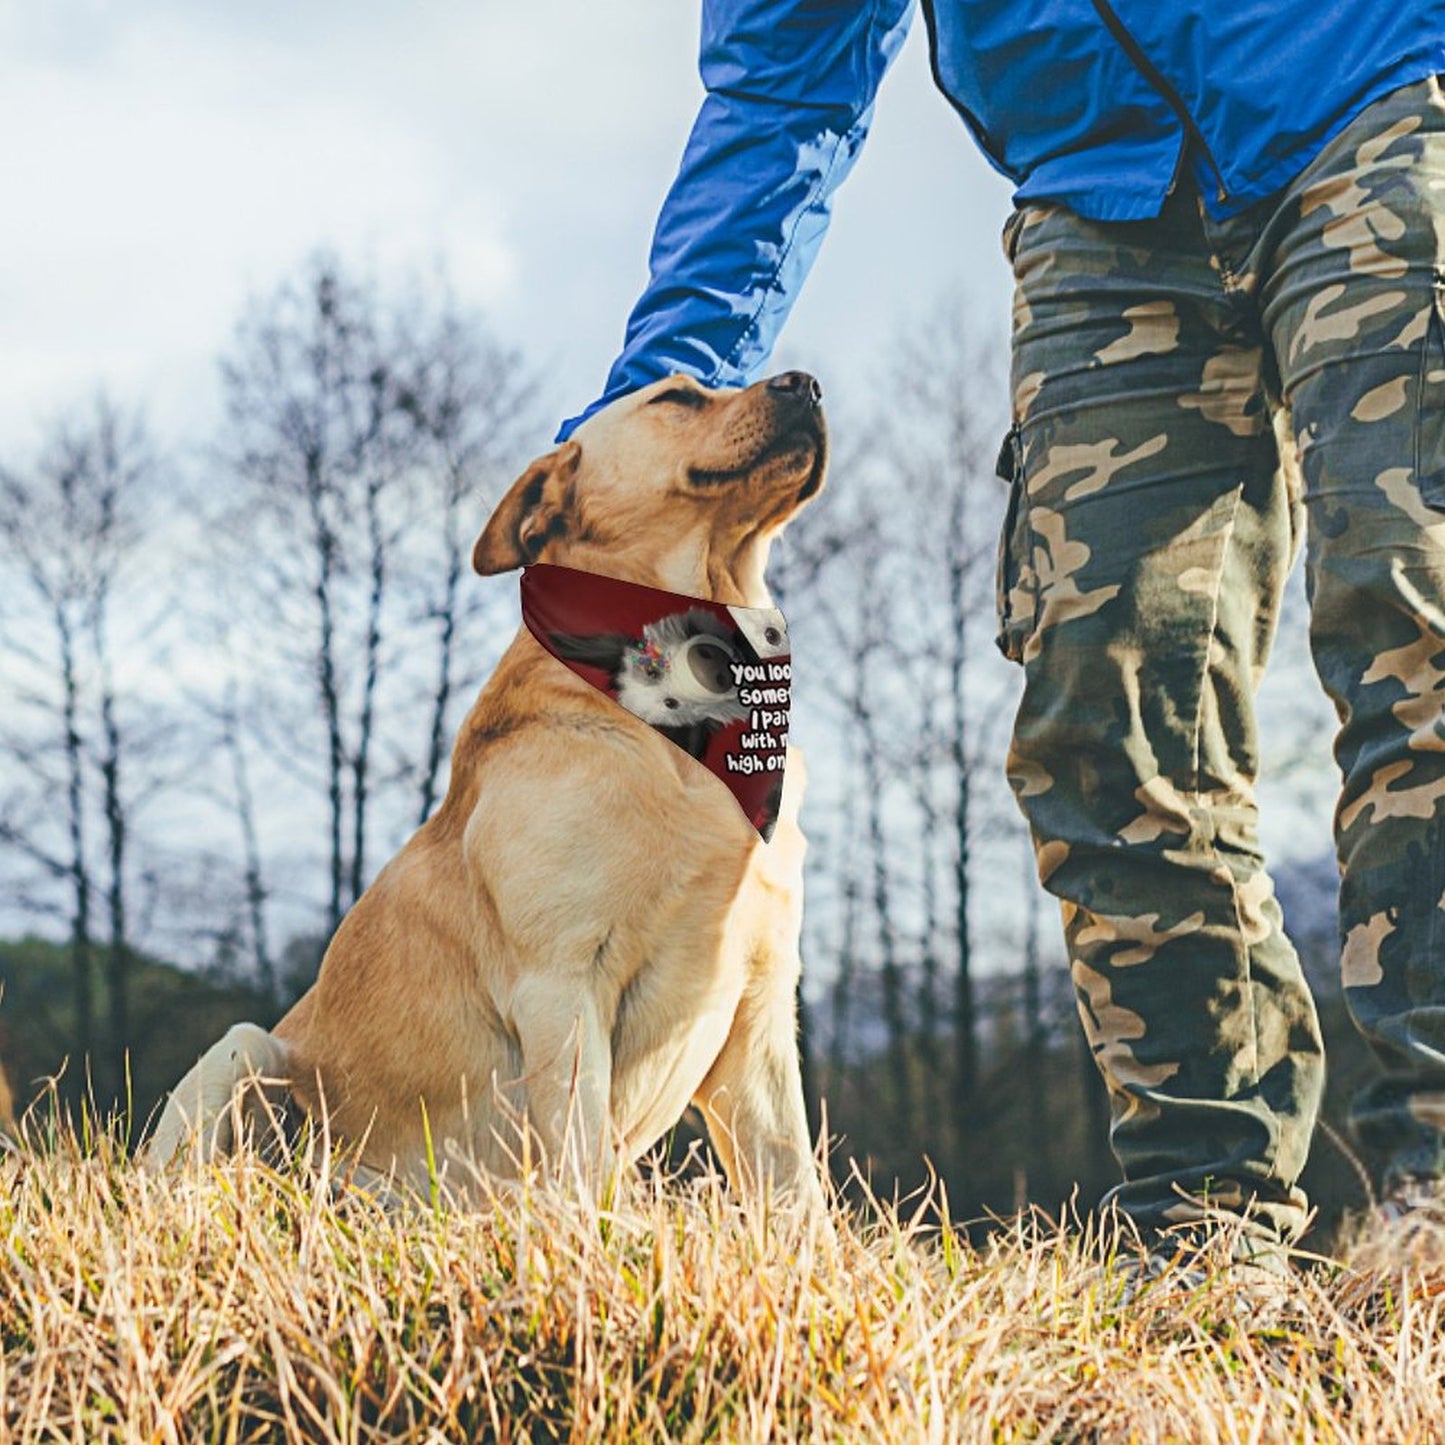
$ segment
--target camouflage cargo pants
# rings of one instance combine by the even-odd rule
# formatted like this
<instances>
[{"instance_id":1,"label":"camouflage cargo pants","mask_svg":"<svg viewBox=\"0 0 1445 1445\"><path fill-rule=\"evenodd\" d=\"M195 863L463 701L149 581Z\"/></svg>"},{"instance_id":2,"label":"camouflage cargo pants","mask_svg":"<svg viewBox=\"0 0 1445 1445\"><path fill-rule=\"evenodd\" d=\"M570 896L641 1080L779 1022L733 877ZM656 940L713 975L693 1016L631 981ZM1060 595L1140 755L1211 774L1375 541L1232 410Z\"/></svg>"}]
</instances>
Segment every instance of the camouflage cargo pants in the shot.
<instances>
[{"instance_id":1,"label":"camouflage cargo pants","mask_svg":"<svg viewBox=\"0 0 1445 1445\"><path fill-rule=\"evenodd\" d=\"M1192 186L1180 184L1157 221L1095 225L1053 205L1029 205L1011 217L1004 239L1016 276L1010 514L1000 566L1001 643L1026 669L1008 774L1034 833L1041 879L1060 898L1081 1016L1112 1097L1112 1141L1125 1175L1117 1201L1146 1227L1197 1218L1202 1207L1251 1208L1285 1236L1302 1226L1305 1202L1297 1185L1317 1113L1324 1065L1315 1009L1282 924L1258 841L1253 790L1259 759L1253 704L1304 517L1316 669L1339 712L1337 847L1342 870L1343 979L1352 1012L1386 1069L1355 1106L1359 1137L1389 1151L1395 1171L1439 1173L1445 1114L1445 95L1435 79L1398 91L1362 113L1286 191L1223 223L1207 219ZM1281 400L1293 418L1305 495L1281 473L1270 418Z\"/></svg>"}]
</instances>

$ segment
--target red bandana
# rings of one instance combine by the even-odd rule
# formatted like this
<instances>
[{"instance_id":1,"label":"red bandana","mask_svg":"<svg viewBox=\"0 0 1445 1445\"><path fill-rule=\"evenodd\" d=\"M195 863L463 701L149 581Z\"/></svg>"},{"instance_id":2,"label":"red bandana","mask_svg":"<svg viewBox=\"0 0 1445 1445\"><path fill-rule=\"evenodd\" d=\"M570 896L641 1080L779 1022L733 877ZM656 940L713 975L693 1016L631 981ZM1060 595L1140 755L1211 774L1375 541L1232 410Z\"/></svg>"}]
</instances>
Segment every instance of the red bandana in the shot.
<instances>
[{"instance_id":1,"label":"red bandana","mask_svg":"<svg viewBox=\"0 0 1445 1445\"><path fill-rule=\"evenodd\" d=\"M521 580L522 619L540 644L577 674L686 751L725 783L764 839L771 838L781 798L790 700L791 662L785 620L778 609L729 606L552 564L525 567Z\"/></svg>"}]
</instances>

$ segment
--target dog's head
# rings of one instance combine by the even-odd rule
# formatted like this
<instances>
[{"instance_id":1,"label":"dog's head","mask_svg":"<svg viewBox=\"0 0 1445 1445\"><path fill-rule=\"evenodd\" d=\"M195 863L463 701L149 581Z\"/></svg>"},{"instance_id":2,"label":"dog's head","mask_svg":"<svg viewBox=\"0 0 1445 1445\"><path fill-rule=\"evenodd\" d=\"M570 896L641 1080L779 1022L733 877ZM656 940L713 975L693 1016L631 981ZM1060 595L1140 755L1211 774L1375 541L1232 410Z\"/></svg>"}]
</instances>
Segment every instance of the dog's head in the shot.
<instances>
[{"instance_id":1,"label":"dog's head","mask_svg":"<svg viewBox=\"0 0 1445 1445\"><path fill-rule=\"evenodd\" d=\"M819 389L811 375L790 371L742 390L712 390L678 375L617 400L581 425L566 444L533 464L503 498L475 545L472 562L486 576L535 562L549 562L726 603L755 606L767 604L763 572L771 540L823 483L827 446Z\"/></svg>"}]
</instances>

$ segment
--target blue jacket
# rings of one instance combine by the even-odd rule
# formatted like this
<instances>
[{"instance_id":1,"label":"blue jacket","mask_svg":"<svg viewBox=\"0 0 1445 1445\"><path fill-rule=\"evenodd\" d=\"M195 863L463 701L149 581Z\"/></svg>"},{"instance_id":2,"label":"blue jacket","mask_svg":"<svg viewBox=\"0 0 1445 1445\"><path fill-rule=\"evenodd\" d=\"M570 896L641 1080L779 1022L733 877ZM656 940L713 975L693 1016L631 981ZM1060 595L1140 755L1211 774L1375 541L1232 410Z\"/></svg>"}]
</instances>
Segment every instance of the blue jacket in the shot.
<instances>
[{"instance_id":1,"label":"blue jacket","mask_svg":"<svg viewBox=\"0 0 1445 1445\"><path fill-rule=\"evenodd\" d=\"M1234 213L1286 185L1361 108L1395 88L1445 68L1445 0L1032 0L924 0L936 80L995 167L1016 183L1015 201L1051 199L1097 221L1156 216L1182 168L1190 171L1216 217ZM912 14L912 0L704 0L700 72L707 92L653 238L650 282L629 321L624 348L597 403L562 427L561 436L605 402L675 371L714 385L747 385L763 369L825 233L833 196L864 144L880 82L900 47Z\"/></svg>"}]
</instances>

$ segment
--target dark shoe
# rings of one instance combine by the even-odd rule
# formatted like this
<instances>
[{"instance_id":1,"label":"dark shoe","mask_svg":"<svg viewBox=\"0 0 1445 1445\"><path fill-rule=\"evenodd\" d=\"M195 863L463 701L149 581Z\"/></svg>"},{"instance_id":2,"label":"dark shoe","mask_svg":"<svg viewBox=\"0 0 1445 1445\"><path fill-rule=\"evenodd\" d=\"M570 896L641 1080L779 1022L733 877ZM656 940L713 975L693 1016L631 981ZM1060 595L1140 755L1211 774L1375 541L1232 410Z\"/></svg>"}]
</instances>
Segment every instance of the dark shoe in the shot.
<instances>
[{"instance_id":1,"label":"dark shoe","mask_svg":"<svg viewBox=\"0 0 1445 1445\"><path fill-rule=\"evenodd\" d=\"M1410 1229L1429 1228L1445 1228L1445 1181L1432 1176L1403 1176L1390 1186L1376 1211L1378 1222L1388 1226L1405 1226Z\"/></svg>"},{"instance_id":2,"label":"dark shoe","mask_svg":"<svg viewBox=\"0 0 1445 1445\"><path fill-rule=\"evenodd\" d=\"M1445 1269L1445 1180L1430 1176L1407 1175L1396 1178L1376 1205L1357 1216L1346 1232L1345 1258L1354 1269L1380 1273L1409 1267L1437 1274Z\"/></svg>"},{"instance_id":3,"label":"dark shoe","mask_svg":"<svg viewBox=\"0 0 1445 1445\"><path fill-rule=\"evenodd\" d=\"M1252 1235L1232 1220L1202 1233L1197 1226L1182 1234L1163 1233L1153 1236L1147 1248L1136 1253L1122 1253L1106 1263L1096 1278L1106 1292L1104 1301L1120 1313L1135 1312L1153 1305L1172 1309L1212 1310L1235 1325L1270 1328L1294 1302L1295 1285L1287 1247L1281 1242Z\"/></svg>"}]
</instances>

